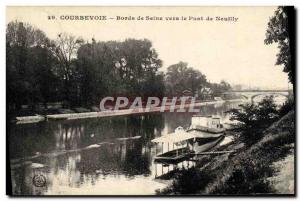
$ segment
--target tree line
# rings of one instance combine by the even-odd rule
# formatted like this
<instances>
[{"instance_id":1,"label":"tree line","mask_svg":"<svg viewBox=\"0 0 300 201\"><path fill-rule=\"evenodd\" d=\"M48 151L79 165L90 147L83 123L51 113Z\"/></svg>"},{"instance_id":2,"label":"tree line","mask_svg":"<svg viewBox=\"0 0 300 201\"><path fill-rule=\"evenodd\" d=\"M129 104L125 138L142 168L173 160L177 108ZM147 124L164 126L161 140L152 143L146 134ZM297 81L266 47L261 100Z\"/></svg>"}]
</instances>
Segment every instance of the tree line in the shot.
<instances>
[{"instance_id":1,"label":"tree line","mask_svg":"<svg viewBox=\"0 0 300 201\"><path fill-rule=\"evenodd\" d=\"M33 111L40 103L47 109L47 104L51 102L61 102L65 108L70 108L78 106L87 107L98 105L101 98L107 96L122 96L131 97L140 96L144 98L151 96L161 97L179 95L182 91L186 90L192 95L197 95L201 96L201 90L205 88L210 88L214 95L220 95L222 92L230 90L230 85L224 81L220 83L210 83L204 74L184 62L180 62L168 67L166 74L159 70L162 66L162 61L159 57L150 40L146 39L141 40L133 39L127 39L124 41L96 41L94 38L90 41L85 41L81 38L65 33L58 34L56 39L50 40L43 31L27 23L13 21L7 24L6 33L6 47L7 103L8 111L16 111L20 110L22 105L28 105Z\"/></svg>"}]
</instances>

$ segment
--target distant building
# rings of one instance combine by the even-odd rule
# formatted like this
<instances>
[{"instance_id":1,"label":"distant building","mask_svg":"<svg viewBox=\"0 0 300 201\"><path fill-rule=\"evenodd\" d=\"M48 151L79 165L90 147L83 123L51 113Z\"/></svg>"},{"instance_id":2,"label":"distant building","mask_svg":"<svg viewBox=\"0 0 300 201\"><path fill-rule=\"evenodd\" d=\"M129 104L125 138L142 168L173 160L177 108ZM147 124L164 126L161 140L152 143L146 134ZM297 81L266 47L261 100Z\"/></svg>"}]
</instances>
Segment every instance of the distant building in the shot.
<instances>
[{"instance_id":1,"label":"distant building","mask_svg":"<svg viewBox=\"0 0 300 201\"><path fill-rule=\"evenodd\" d=\"M213 97L213 92L211 88L207 87L203 87L200 91L200 94L203 99L212 99Z\"/></svg>"},{"instance_id":2,"label":"distant building","mask_svg":"<svg viewBox=\"0 0 300 201\"><path fill-rule=\"evenodd\" d=\"M193 93L189 90L186 90L182 91L181 95L184 96L189 97L193 96Z\"/></svg>"}]
</instances>

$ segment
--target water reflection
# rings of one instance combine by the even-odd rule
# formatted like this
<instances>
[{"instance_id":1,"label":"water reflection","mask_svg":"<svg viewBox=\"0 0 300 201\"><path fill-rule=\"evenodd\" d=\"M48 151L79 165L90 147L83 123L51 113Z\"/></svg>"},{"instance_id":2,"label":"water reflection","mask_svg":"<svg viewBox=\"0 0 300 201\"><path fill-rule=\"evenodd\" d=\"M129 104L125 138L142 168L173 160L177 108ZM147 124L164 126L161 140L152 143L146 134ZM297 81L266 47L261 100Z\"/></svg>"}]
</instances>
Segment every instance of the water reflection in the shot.
<instances>
[{"instance_id":1,"label":"water reflection","mask_svg":"<svg viewBox=\"0 0 300 201\"><path fill-rule=\"evenodd\" d=\"M174 167L165 166L157 168L152 161L155 154L154 148L150 141L154 138L174 131L175 127L182 126L187 128L190 124L192 113L153 113L153 114L116 117L108 118L88 119L61 121L53 121L34 124L12 125L8 128L9 131L12 184L14 194L119 194L155 194L155 189L162 188L167 184L155 178L160 171L173 170ZM200 114L211 115L220 115L225 122L230 118L223 112L238 106L242 102L227 102L219 104L202 106ZM45 176L47 181L47 185L43 187L34 187L32 180L33 176L37 174L41 174ZM183 162L183 166L187 165L192 167L192 163Z\"/></svg>"}]
</instances>

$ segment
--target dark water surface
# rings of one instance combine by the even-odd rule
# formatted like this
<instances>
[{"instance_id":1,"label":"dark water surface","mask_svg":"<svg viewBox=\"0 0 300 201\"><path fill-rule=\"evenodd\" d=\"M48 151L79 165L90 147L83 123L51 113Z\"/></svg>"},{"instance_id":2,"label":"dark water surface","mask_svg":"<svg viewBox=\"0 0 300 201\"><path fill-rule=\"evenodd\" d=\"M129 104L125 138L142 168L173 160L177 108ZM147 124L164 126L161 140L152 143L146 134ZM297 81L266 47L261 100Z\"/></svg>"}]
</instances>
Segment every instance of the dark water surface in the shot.
<instances>
[{"instance_id":1,"label":"dark water surface","mask_svg":"<svg viewBox=\"0 0 300 201\"><path fill-rule=\"evenodd\" d=\"M155 194L155 190L166 187L167 181L155 178L158 174L162 174L165 170L163 166L158 170L153 161L156 151L151 141L156 137L173 132L176 127L181 126L186 128L190 125L192 113L154 113L141 115L131 115L116 117L42 122L33 124L12 124L8 127L9 151L11 166L11 175L13 194L46 195L52 195L95 194L99 195L108 194ZM229 117L223 112L238 106L242 102L226 102L218 104L202 106L200 114L213 115L220 115L225 122L229 121ZM35 175L42 175L46 182L39 186L33 181Z\"/></svg>"}]
</instances>

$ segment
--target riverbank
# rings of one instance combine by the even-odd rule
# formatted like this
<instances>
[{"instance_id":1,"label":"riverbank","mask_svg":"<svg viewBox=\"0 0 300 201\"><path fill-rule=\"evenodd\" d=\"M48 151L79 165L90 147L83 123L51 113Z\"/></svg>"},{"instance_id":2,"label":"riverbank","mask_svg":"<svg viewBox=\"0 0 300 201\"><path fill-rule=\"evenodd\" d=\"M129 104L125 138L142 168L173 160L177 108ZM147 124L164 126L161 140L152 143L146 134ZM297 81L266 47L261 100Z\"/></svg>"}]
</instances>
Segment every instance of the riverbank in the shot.
<instances>
[{"instance_id":1,"label":"riverbank","mask_svg":"<svg viewBox=\"0 0 300 201\"><path fill-rule=\"evenodd\" d=\"M293 165L295 136L295 115L294 111L290 111L287 115L283 116L280 120L274 123L268 128L264 130L264 136L261 140L249 147L244 146L237 138L233 144L220 148L224 150L237 149L237 154L225 154L218 156L205 156L199 160L195 168L184 170L178 173L170 186L158 192L158 194L190 194L213 195L223 195L221 194L231 195L235 194L242 195L249 195L254 194L258 195L273 194L279 194L294 195L294 169L288 169L284 164ZM288 171L288 175L284 174Z\"/></svg>"},{"instance_id":2,"label":"riverbank","mask_svg":"<svg viewBox=\"0 0 300 201\"><path fill-rule=\"evenodd\" d=\"M18 124L33 123L34 123L47 120L66 120L75 119L94 118L107 117L118 116L136 114L148 113L159 112L161 111L162 107L158 106L159 107L153 107L148 110L150 111L146 111L142 108L130 109L114 110L95 112L82 112L76 113L56 114L40 115L28 116L16 117L15 120ZM223 100L219 100L215 101L211 101L199 102L194 104L194 107L204 106L207 105L211 105L226 102ZM181 105L176 105L173 110L177 110L180 109ZM225 100L231 102L238 101L242 101L239 99L235 99L233 100ZM170 111L170 106L166 106L164 110L165 111ZM184 108L188 108L192 105L190 104L186 104L185 103Z\"/></svg>"},{"instance_id":3,"label":"riverbank","mask_svg":"<svg viewBox=\"0 0 300 201\"><path fill-rule=\"evenodd\" d=\"M294 192L295 185L294 178L295 165L294 148L294 144L291 144L291 153L290 153L283 159L272 164L273 168L277 171L276 172L273 176L269 178L269 180L273 185L273 186L276 191L277 192L281 194L289 194Z\"/></svg>"}]
</instances>

